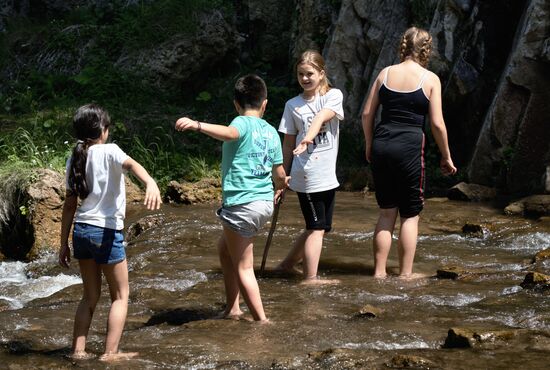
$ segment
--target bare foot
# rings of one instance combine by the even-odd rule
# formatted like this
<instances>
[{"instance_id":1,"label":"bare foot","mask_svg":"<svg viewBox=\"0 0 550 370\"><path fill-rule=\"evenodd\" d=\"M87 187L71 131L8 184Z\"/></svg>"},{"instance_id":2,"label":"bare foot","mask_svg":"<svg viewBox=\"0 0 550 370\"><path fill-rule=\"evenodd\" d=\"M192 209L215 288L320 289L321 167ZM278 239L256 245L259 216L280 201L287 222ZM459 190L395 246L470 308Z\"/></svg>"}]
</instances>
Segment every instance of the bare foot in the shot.
<instances>
[{"instance_id":1,"label":"bare foot","mask_svg":"<svg viewBox=\"0 0 550 370\"><path fill-rule=\"evenodd\" d=\"M382 280L387 278L387 274L375 274L373 277L376 279Z\"/></svg>"},{"instance_id":2,"label":"bare foot","mask_svg":"<svg viewBox=\"0 0 550 370\"><path fill-rule=\"evenodd\" d=\"M397 277L400 279L406 280L410 280L426 278L430 277L430 275L421 273L412 273L410 274L402 274Z\"/></svg>"},{"instance_id":3,"label":"bare foot","mask_svg":"<svg viewBox=\"0 0 550 370\"><path fill-rule=\"evenodd\" d=\"M100 361L109 362L113 362L127 360L137 357L139 354L139 352L119 352L117 353L106 353L100 356L99 359Z\"/></svg>"},{"instance_id":4,"label":"bare foot","mask_svg":"<svg viewBox=\"0 0 550 370\"><path fill-rule=\"evenodd\" d=\"M77 351L79 352L74 352L71 354L67 355L67 358L73 360L90 360L96 358L96 355L91 353L88 353L84 351Z\"/></svg>"},{"instance_id":5,"label":"bare foot","mask_svg":"<svg viewBox=\"0 0 550 370\"><path fill-rule=\"evenodd\" d=\"M313 276L315 277L308 277L301 281L300 285L322 285L339 284L341 280L335 279L322 279L318 276Z\"/></svg>"},{"instance_id":6,"label":"bare foot","mask_svg":"<svg viewBox=\"0 0 550 370\"><path fill-rule=\"evenodd\" d=\"M301 271L294 266L288 267L289 266L284 266L280 264L281 265L276 266L272 271L277 274L282 275L292 275L290 276L298 275L302 275L302 271Z\"/></svg>"},{"instance_id":7,"label":"bare foot","mask_svg":"<svg viewBox=\"0 0 550 370\"><path fill-rule=\"evenodd\" d=\"M217 319L225 319L240 320L244 314L241 310L234 310L236 311L231 311L227 312L225 311L221 312L214 317Z\"/></svg>"}]
</instances>

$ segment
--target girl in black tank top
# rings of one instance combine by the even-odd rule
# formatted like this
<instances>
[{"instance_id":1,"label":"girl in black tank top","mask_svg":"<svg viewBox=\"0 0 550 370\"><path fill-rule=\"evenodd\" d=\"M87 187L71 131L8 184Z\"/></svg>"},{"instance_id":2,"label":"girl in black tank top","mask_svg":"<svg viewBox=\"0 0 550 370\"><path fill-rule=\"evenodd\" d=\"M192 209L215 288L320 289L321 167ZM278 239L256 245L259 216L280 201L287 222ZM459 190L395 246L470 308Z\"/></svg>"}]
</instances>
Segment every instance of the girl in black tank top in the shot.
<instances>
[{"instance_id":1,"label":"girl in black tank top","mask_svg":"<svg viewBox=\"0 0 550 370\"><path fill-rule=\"evenodd\" d=\"M426 114L429 114L433 133L442 155L441 168L445 174L454 174L456 170L450 157L446 133L441 111L439 79L425 68L431 48L431 36L424 30L413 27L404 32L401 42L401 66L393 70L390 66L380 73L369 93L363 112L362 118L365 135L367 160L371 163L376 193L376 199L380 209L380 214L375 230L373 241L375 261L375 277L382 278L386 276L386 264L392 241L392 236L397 216L401 217L401 224L398 247L399 257L399 276L404 277L411 277L417 237L419 216L424 204L425 172L424 154L425 138L424 134ZM387 79L390 69L395 73L409 70L416 74L421 71L419 80L415 89L406 91L394 89L388 86ZM374 126L374 119L378 105L382 105L381 120ZM426 96L423 86L429 78L431 97Z\"/></svg>"}]
</instances>

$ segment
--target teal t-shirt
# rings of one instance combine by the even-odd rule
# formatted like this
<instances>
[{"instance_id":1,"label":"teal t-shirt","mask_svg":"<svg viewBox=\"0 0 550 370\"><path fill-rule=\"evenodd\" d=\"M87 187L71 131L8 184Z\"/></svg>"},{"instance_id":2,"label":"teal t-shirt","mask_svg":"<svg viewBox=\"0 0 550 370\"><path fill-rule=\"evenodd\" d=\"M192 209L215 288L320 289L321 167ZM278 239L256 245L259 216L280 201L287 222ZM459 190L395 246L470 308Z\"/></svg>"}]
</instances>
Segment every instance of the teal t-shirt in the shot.
<instances>
[{"instance_id":1,"label":"teal t-shirt","mask_svg":"<svg viewBox=\"0 0 550 370\"><path fill-rule=\"evenodd\" d=\"M256 117L246 116L238 116L229 124L238 130L239 136L238 140L224 142L222 148L222 197L224 206L232 206L247 203L258 200L272 200L274 195L271 174L273 165L282 164L283 160L280 138L275 128L270 125L264 120Z\"/></svg>"}]
</instances>

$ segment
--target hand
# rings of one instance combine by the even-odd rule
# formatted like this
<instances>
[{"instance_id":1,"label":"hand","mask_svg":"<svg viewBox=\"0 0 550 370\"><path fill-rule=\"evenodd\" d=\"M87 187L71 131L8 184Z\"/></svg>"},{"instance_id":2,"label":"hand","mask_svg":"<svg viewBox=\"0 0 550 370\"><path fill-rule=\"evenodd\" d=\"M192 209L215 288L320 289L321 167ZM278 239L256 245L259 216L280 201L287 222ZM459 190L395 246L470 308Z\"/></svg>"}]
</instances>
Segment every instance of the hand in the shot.
<instances>
[{"instance_id":1,"label":"hand","mask_svg":"<svg viewBox=\"0 0 550 370\"><path fill-rule=\"evenodd\" d=\"M200 126L198 121L190 119L191 118L186 117L182 117L176 121L175 127L176 131L180 131L193 130L198 131Z\"/></svg>"},{"instance_id":2,"label":"hand","mask_svg":"<svg viewBox=\"0 0 550 370\"><path fill-rule=\"evenodd\" d=\"M284 198L285 192L286 189L280 189L275 191L274 200L274 204L276 205L282 202Z\"/></svg>"},{"instance_id":3,"label":"hand","mask_svg":"<svg viewBox=\"0 0 550 370\"><path fill-rule=\"evenodd\" d=\"M149 181L146 186L146 192L144 201L144 205L150 210L158 210L162 202L159 189L155 181Z\"/></svg>"},{"instance_id":4,"label":"hand","mask_svg":"<svg viewBox=\"0 0 550 370\"><path fill-rule=\"evenodd\" d=\"M306 151L308 145L313 143L313 140L306 139L304 138L293 151L294 156L295 155L298 155Z\"/></svg>"},{"instance_id":5,"label":"hand","mask_svg":"<svg viewBox=\"0 0 550 370\"><path fill-rule=\"evenodd\" d=\"M446 158L441 158L440 163L440 169L444 176L453 175L457 172L457 168L454 165L451 159L452 158L444 159Z\"/></svg>"},{"instance_id":6,"label":"hand","mask_svg":"<svg viewBox=\"0 0 550 370\"><path fill-rule=\"evenodd\" d=\"M58 259L59 264L63 267L69 268L69 264L71 259L70 256L70 249L68 245L65 245L60 247L59 254L59 261Z\"/></svg>"},{"instance_id":7,"label":"hand","mask_svg":"<svg viewBox=\"0 0 550 370\"><path fill-rule=\"evenodd\" d=\"M371 151L371 147L367 147L365 153L367 162L371 163L372 154Z\"/></svg>"}]
</instances>

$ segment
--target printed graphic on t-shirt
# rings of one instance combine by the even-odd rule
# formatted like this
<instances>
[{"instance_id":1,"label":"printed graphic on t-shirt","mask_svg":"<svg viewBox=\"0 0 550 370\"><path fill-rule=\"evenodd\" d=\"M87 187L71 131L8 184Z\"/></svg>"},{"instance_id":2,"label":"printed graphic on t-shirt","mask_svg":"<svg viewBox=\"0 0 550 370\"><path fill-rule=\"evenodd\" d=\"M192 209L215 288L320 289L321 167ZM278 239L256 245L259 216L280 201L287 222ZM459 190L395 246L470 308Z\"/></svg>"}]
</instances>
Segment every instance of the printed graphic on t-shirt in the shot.
<instances>
[{"instance_id":1,"label":"printed graphic on t-shirt","mask_svg":"<svg viewBox=\"0 0 550 370\"><path fill-rule=\"evenodd\" d=\"M275 148L269 148L268 145L272 138L271 133L262 133L258 131L253 131L252 134L253 146L256 151L247 154L250 171L252 176L260 177L264 177L269 174L273 165L273 155L275 152Z\"/></svg>"},{"instance_id":2,"label":"printed graphic on t-shirt","mask_svg":"<svg viewBox=\"0 0 550 370\"><path fill-rule=\"evenodd\" d=\"M331 132L331 127L330 122L326 122L328 123L323 123L318 133L314 139L312 144L309 144L307 150L308 154L312 154L314 152L320 152L332 149L333 147L333 141L332 139L335 135L335 133ZM303 132L307 132L311 126L311 122L315 115L312 111L307 113L300 113L303 124Z\"/></svg>"}]
</instances>

